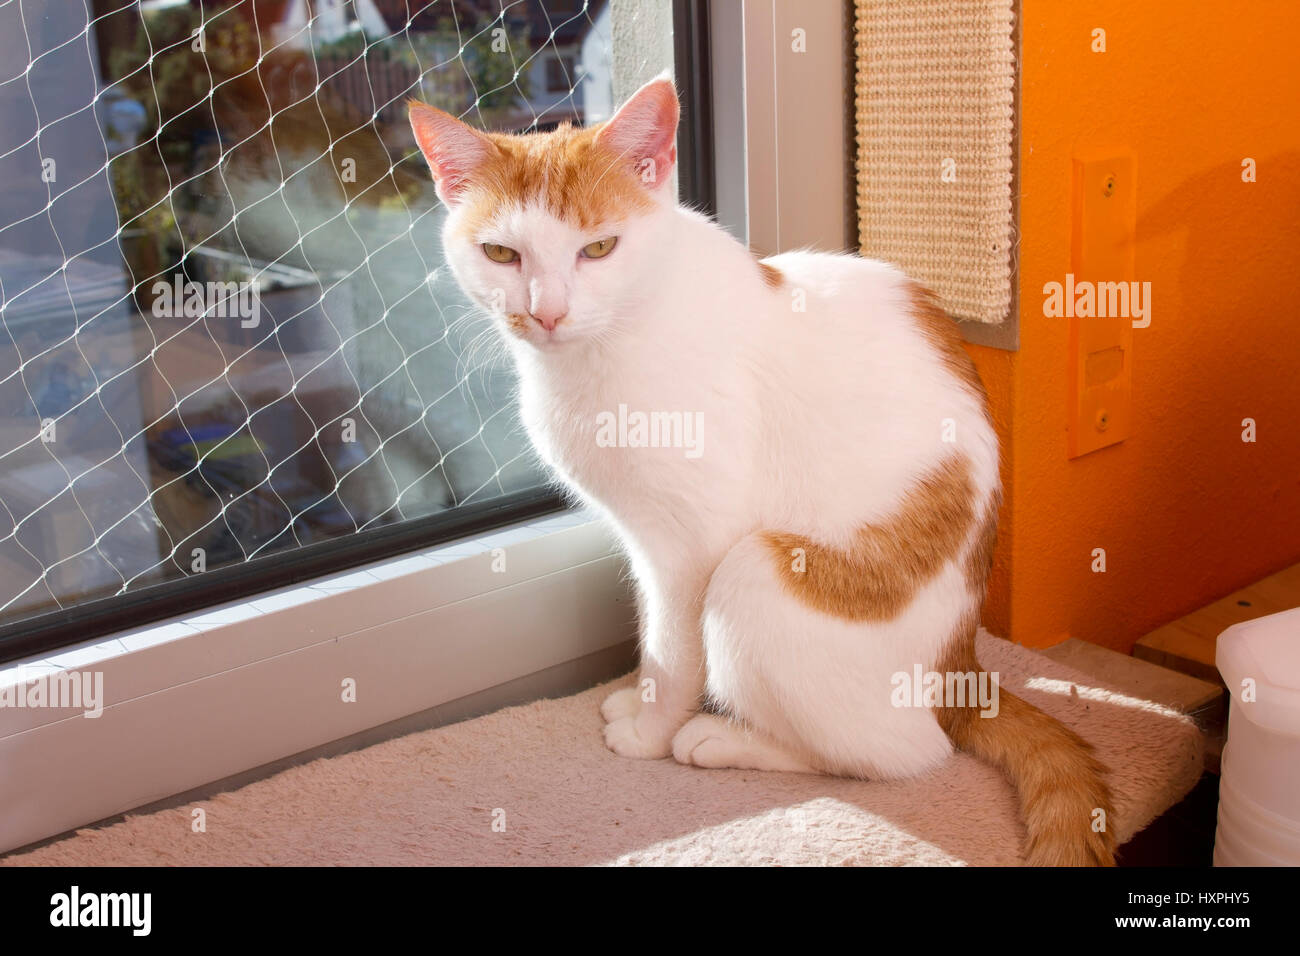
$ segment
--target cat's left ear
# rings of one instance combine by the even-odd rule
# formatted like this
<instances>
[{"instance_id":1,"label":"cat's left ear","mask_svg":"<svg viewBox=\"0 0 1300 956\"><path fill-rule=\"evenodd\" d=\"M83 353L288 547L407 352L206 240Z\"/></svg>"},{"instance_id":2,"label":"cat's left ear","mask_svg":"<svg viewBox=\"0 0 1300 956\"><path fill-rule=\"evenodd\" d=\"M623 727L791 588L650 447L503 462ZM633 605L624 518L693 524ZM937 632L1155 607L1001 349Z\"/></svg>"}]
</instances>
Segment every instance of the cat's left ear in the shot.
<instances>
[{"instance_id":1,"label":"cat's left ear","mask_svg":"<svg viewBox=\"0 0 1300 956\"><path fill-rule=\"evenodd\" d=\"M679 114L678 97L672 82L665 74L642 86L597 133L597 142L621 158L646 186L653 191L669 181L676 161L676 137Z\"/></svg>"}]
</instances>

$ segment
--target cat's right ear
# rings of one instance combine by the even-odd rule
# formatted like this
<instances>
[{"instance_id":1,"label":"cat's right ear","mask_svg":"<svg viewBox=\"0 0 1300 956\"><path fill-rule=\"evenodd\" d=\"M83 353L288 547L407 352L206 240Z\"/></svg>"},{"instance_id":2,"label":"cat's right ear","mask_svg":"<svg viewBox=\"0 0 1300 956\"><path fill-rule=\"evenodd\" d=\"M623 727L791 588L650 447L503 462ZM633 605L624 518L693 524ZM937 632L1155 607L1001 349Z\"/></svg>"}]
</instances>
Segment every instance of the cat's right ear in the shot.
<instances>
[{"instance_id":1,"label":"cat's right ear","mask_svg":"<svg viewBox=\"0 0 1300 956\"><path fill-rule=\"evenodd\" d=\"M478 168L497 151L497 147L488 137L440 109L412 100L409 104L409 116L416 140L430 168L438 195L447 206L454 205Z\"/></svg>"}]
</instances>

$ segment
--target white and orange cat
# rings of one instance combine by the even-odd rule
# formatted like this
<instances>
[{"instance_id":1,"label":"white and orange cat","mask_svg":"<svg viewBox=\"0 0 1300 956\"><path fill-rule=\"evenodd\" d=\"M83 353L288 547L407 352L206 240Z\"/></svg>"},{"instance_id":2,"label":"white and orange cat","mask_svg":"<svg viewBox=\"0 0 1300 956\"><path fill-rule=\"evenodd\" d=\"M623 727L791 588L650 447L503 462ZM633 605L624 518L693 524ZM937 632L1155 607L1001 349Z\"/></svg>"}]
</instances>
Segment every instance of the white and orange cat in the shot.
<instances>
[{"instance_id":1,"label":"white and orange cat","mask_svg":"<svg viewBox=\"0 0 1300 956\"><path fill-rule=\"evenodd\" d=\"M890 778L923 773L943 765L956 745L1003 768L1017 786L1028 831L1027 860L1041 864L1111 864L1114 839L1092 829L1095 807L1110 811L1110 796L1088 745L1064 726L1005 691L991 720L973 706L896 706L894 674L978 672L973 644L991 561L1000 498L998 446L980 381L952 323L923 291L893 266L852 256L791 252L757 262L741 243L671 194L679 104L672 83L662 77L642 87L606 124L525 135L485 134L428 105L411 103L411 123L447 210L444 253L463 291L498 320L517 366L523 421L539 453L577 495L609 517L627 551L639 590L641 681L604 701L605 744L626 758L673 758L689 765ZM696 422L692 449L607 427L615 415L623 421Z\"/></svg>"}]
</instances>

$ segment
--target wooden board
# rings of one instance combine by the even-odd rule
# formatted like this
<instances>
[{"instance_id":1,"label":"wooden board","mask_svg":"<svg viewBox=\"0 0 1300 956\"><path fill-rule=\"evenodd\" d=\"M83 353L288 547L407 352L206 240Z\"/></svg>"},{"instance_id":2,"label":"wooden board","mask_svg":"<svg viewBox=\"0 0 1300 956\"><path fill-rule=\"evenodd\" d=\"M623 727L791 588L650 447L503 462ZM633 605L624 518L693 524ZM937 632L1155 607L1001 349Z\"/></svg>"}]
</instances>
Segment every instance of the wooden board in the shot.
<instances>
[{"instance_id":1,"label":"wooden board","mask_svg":"<svg viewBox=\"0 0 1300 956\"><path fill-rule=\"evenodd\" d=\"M1213 683L1075 638L1071 638L1041 652L1046 656L1097 678L1099 683L1141 699L1158 702L1191 716L1206 737L1205 770L1215 774L1219 773L1222 745L1226 734L1227 692L1221 683Z\"/></svg>"},{"instance_id":2,"label":"wooden board","mask_svg":"<svg viewBox=\"0 0 1300 956\"><path fill-rule=\"evenodd\" d=\"M1134 649L1133 656L1210 681L1222 684L1215 662L1217 636L1231 625L1300 606L1300 563L1248 586L1164 626L1140 639Z\"/></svg>"}]
</instances>

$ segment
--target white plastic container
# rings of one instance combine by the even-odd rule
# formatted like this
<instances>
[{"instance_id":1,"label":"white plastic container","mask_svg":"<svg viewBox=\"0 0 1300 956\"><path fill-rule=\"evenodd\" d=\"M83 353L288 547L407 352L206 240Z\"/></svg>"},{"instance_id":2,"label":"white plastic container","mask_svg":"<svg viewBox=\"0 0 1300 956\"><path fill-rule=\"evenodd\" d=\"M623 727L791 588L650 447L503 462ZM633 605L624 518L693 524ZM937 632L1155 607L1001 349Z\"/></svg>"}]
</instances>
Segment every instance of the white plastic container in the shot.
<instances>
[{"instance_id":1,"label":"white plastic container","mask_svg":"<svg viewBox=\"0 0 1300 956\"><path fill-rule=\"evenodd\" d=\"M1222 759L1216 840L1213 859L1216 866L1300 866L1300 608L1231 626L1217 638L1216 663L1230 695L1228 734Z\"/></svg>"}]
</instances>

